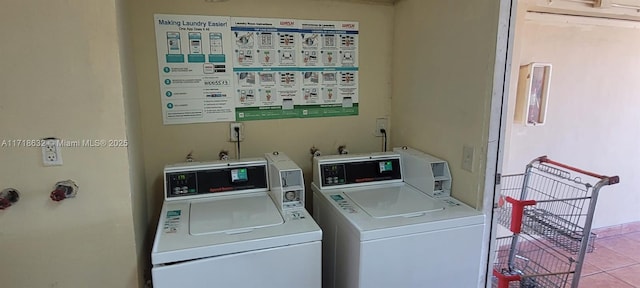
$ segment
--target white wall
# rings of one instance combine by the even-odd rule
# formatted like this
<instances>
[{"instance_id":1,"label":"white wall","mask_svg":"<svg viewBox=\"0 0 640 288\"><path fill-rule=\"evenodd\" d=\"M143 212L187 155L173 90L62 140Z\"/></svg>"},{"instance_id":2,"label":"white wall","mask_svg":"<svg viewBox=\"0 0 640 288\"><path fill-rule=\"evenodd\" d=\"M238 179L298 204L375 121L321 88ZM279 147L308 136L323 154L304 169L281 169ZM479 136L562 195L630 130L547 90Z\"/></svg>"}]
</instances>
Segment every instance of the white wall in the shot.
<instances>
[{"instance_id":1,"label":"white wall","mask_svg":"<svg viewBox=\"0 0 640 288\"><path fill-rule=\"evenodd\" d=\"M235 157L235 144L228 142L229 126L228 122L163 126L162 119L153 17L155 13L235 16L358 21L360 25L359 51L360 63L359 102L360 116L325 118L270 120L245 122L245 139L241 147L243 157L253 157L277 150L283 151L303 168L307 182L312 178L310 174L311 160L309 149L314 145L327 154L336 153L337 146L345 144L352 153L378 151L381 147L381 138L374 137L375 118L390 115L391 79L391 45L393 26L393 6L310 0L303 1L287 0L260 1L240 0L216 3L192 0L179 2L166 0L162 1L130 1L134 57L137 73L147 185L148 185L150 219L156 221L162 199L162 170L164 165L182 161L189 152L193 150L196 160L215 160L220 149L226 149Z\"/></svg>"},{"instance_id":2,"label":"white wall","mask_svg":"<svg viewBox=\"0 0 640 288\"><path fill-rule=\"evenodd\" d=\"M150 239L153 232L149 228L147 201L147 194L142 145L142 137L139 100L137 94L137 86L134 67L129 18L129 11L126 5L126 0L116 0L117 25L119 40L120 65L121 67L125 114L126 136L128 140L128 156L130 168L129 173L131 184L131 194L133 217L138 265L138 273L139 287L143 287L145 279L150 279L150 275L146 268L150 260L149 248L151 244Z\"/></svg>"},{"instance_id":3,"label":"white wall","mask_svg":"<svg viewBox=\"0 0 640 288\"><path fill-rule=\"evenodd\" d=\"M525 164L537 156L547 155L551 158L588 170L607 175L619 175L622 183L602 189L599 199L593 224L594 228L615 225L640 220L640 212L637 208L640 198L634 187L640 186L640 179L636 176L640 171L634 160L640 158L640 133L638 127L640 116L636 111L640 104L637 93L640 89L640 70L640 24L636 22L532 13L526 14L521 10L516 37L519 47L514 58L514 72L517 76L517 66L535 62L552 62L553 69L547 116L547 122L544 126L526 127L521 123L514 123L514 118L517 77L513 77L510 101L508 147L504 169L505 173L523 172Z\"/></svg>"},{"instance_id":4,"label":"white wall","mask_svg":"<svg viewBox=\"0 0 640 288\"><path fill-rule=\"evenodd\" d=\"M92 147L62 148L63 167L43 167L39 148L0 146L0 188L13 187L22 191L21 200L14 206L0 212L0 277L3 287L137 287L138 282L131 200L131 190L127 148L100 148ZM0 140L38 139L51 136L69 140L92 139L98 140L126 139L122 83L114 1L13 1L4 1L0 10L1 38L3 42L0 48L0 84L2 88L0 106ZM81 188L76 198L55 203L48 198L55 182L63 179L74 179Z\"/></svg>"},{"instance_id":5,"label":"white wall","mask_svg":"<svg viewBox=\"0 0 640 288\"><path fill-rule=\"evenodd\" d=\"M483 201L486 158L495 60L498 23L499 1L431 1L405 0L396 4L393 55L393 91L392 108L393 146L411 146L449 161L453 179L452 193L456 197L470 205L480 209ZM473 173L461 169L463 145L468 145L475 148Z\"/></svg>"}]
</instances>

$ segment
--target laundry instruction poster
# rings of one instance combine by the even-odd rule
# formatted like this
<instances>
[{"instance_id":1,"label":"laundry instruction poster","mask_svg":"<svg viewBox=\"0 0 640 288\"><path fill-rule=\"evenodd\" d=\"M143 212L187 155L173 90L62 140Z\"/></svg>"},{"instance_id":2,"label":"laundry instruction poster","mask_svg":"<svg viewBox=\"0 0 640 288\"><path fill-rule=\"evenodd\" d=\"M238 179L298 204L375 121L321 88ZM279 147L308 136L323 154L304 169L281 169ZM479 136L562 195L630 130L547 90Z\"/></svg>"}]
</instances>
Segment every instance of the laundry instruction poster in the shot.
<instances>
[{"instance_id":1,"label":"laundry instruction poster","mask_svg":"<svg viewBox=\"0 0 640 288\"><path fill-rule=\"evenodd\" d=\"M236 100L233 82L233 74L230 37L230 17L165 15L155 14L155 25L159 74L163 119L163 124L177 124L207 122L235 121L235 114Z\"/></svg>"},{"instance_id":2,"label":"laundry instruction poster","mask_svg":"<svg viewBox=\"0 0 640 288\"><path fill-rule=\"evenodd\" d=\"M163 118L164 124L183 124L188 123L242 121L290 118L324 117L358 115L358 23L354 22L209 16L155 14L155 25Z\"/></svg>"},{"instance_id":3,"label":"laundry instruction poster","mask_svg":"<svg viewBox=\"0 0 640 288\"><path fill-rule=\"evenodd\" d=\"M300 75L302 79L302 88L303 100L298 109L302 111L302 117L325 117L351 115L358 115L358 34L359 28L357 22L315 21L301 20L298 39L301 49L300 66Z\"/></svg>"},{"instance_id":4,"label":"laundry instruction poster","mask_svg":"<svg viewBox=\"0 0 640 288\"><path fill-rule=\"evenodd\" d=\"M296 38L298 35L299 27L296 20L233 17L231 29L232 33L234 50L234 71L237 85L236 89L239 100L236 110L236 120L241 121L271 119L294 118L300 117L300 112L294 107L301 103L300 80L298 71L299 43Z\"/></svg>"}]
</instances>

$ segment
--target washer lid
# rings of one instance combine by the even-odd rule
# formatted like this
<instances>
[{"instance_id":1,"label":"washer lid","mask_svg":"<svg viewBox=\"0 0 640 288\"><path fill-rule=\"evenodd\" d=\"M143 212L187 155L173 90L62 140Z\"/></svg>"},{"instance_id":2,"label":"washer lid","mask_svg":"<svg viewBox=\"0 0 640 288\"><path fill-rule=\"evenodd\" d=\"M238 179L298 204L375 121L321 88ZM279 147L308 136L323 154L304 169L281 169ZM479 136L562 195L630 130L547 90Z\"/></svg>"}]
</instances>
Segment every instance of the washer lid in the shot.
<instances>
[{"instance_id":1,"label":"washer lid","mask_svg":"<svg viewBox=\"0 0 640 288\"><path fill-rule=\"evenodd\" d=\"M284 222L283 218L271 199L268 195L260 195L262 196L244 197L199 201L195 201L191 203L190 211L189 234L194 235L199 235L217 233L235 234L240 233L250 232L254 229L283 224Z\"/></svg>"},{"instance_id":2,"label":"washer lid","mask_svg":"<svg viewBox=\"0 0 640 288\"><path fill-rule=\"evenodd\" d=\"M445 210L444 206L423 193L406 185L401 185L403 186L363 189L353 190L352 191L344 190L345 195L372 217L376 218L403 217L412 217L421 216L427 213Z\"/></svg>"}]
</instances>

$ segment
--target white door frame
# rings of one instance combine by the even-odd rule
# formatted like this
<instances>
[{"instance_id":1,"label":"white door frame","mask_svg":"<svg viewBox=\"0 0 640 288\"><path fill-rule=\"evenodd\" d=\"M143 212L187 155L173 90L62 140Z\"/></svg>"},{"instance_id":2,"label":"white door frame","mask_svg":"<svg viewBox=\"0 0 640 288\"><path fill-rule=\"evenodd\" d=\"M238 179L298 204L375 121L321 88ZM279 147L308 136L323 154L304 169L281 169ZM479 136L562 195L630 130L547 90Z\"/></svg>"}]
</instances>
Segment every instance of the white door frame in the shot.
<instances>
[{"instance_id":1,"label":"white door frame","mask_svg":"<svg viewBox=\"0 0 640 288\"><path fill-rule=\"evenodd\" d=\"M500 0L500 5L497 36L492 95L487 150L487 155L483 203L483 210L486 222L483 241L483 256L481 270L480 282L484 279L485 287L491 287L491 280L493 265L493 253L495 249L496 231L496 221L494 217L494 204L498 200L504 150L506 125L508 104L511 67L514 42L515 27L517 12L517 0Z\"/></svg>"}]
</instances>

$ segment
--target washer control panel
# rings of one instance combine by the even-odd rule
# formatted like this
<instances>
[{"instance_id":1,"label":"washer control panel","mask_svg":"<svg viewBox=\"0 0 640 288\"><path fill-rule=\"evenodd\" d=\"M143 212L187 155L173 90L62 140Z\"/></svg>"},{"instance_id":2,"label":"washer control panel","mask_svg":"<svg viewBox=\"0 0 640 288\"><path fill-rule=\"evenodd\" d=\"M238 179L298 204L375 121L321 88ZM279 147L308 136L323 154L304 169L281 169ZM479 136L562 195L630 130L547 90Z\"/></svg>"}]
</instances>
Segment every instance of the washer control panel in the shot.
<instances>
[{"instance_id":1,"label":"washer control panel","mask_svg":"<svg viewBox=\"0 0 640 288\"><path fill-rule=\"evenodd\" d=\"M323 187L344 185L361 183L385 181L402 179L400 163L400 158L392 158L371 159L363 160L359 160L351 162L332 163L320 164L321 179Z\"/></svg>"},{"instance_id":2,"label":"washer control panel","mask_svg":"<svg viewBox=\"0 0 640 288\"><path fill-rule=\"evenodd\" d=\"M167 199L188 196L199 196L205 194L214 194L228 192L234 192L244 190L251 190L262 189L266 191L268 187L267 171L266 162L254 164L236 163L218 163L203 167L194 169L179 169L172 169L172 171L165 171L165 195Z\"/></svg>"}]
</instances>

